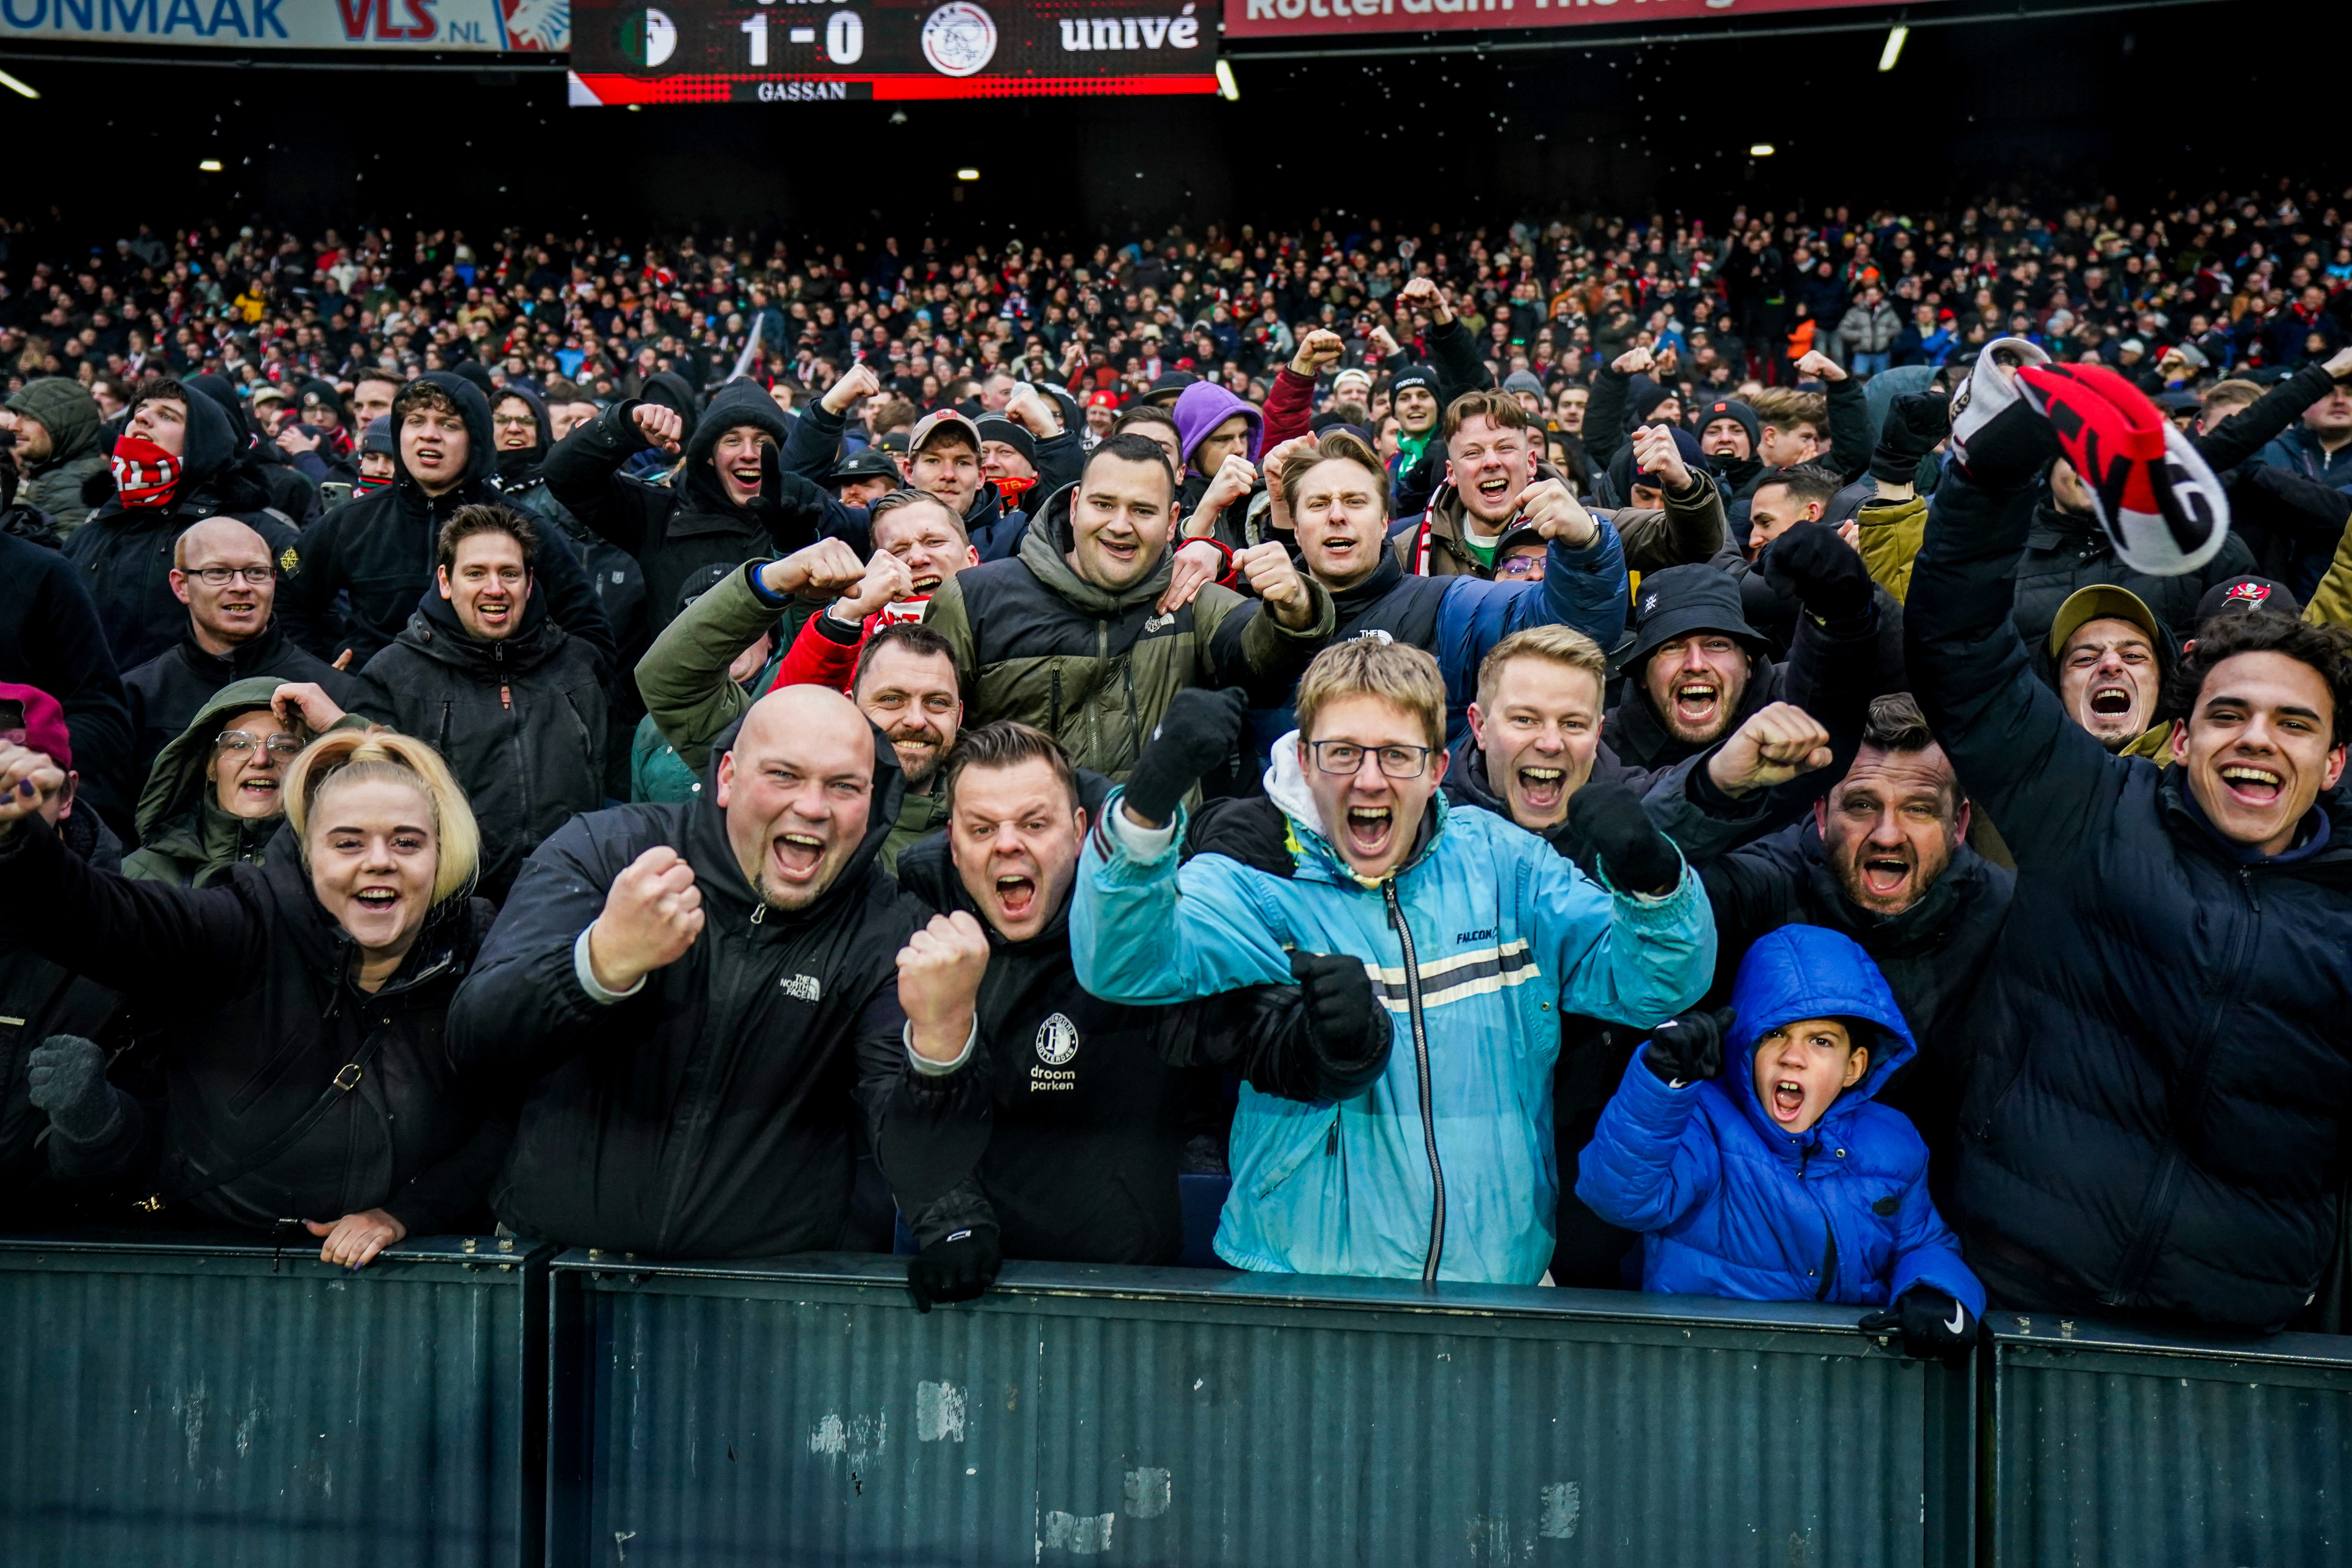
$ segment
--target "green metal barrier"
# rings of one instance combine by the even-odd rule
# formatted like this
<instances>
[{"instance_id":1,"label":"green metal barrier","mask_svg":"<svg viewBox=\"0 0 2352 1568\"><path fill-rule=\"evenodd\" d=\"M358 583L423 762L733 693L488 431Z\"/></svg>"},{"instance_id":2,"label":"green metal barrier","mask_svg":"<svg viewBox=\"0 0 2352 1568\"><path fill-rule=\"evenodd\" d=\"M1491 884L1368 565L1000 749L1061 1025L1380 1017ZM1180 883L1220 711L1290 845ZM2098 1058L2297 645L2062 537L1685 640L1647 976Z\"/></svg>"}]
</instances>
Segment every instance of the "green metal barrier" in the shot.
<instances>
[{"instance_id":1,"label":"green metal barrier","mask_svg":"<svg viewBox=\"0 0 2352 1568\"><path fill-rule=\"evenodd\" d=\"M1999 1568L2076 1564L2138 1568L2308 1568L2352 1561L2352 1338L2293 1333L2265 1340L2185 1342L2052 1315L1989 1314L1988 1423L1990 1454L1985 1471L1986 1532Z\"/></svg>"},{"instance_id":2,"label":"green metal barrier","mask_svg":"<svg viewBox=\"0 0 2352 1568\"><path fill-rule=\"evenodd\" d=\"M1973 1556L1974 1381L1968 1373L1906 1362L1853 1329L1859 1310L1555 1290L1013 1264L980 1304L918 1315L903 1289L904 1260L843 1254L752 1265L659 1266L575 1250L552 1265L549 1554L551 1563L1036 1564L1094 1557L1124 1563L1311 1565L1529 1563L1833 1568L1969 1563Z\"/></svg>"},{"instance_id":3,"label":"green metal barrier","mask_svg":"<svg viewBox=\"0 0 2352 1568\"><path fill-rule=\"evenodd\" d=\"M89 1237L0 1240L0 1561L13 1568L260 1568L277 1564L520 1568L541 1561L546 1259L552 1250L490 1239L426 1238L391 1249L357 1274L320 1263L314 1240L279 1251L249 1239L147 1235L132 1239Z\"/></svg>"}]
</instances>

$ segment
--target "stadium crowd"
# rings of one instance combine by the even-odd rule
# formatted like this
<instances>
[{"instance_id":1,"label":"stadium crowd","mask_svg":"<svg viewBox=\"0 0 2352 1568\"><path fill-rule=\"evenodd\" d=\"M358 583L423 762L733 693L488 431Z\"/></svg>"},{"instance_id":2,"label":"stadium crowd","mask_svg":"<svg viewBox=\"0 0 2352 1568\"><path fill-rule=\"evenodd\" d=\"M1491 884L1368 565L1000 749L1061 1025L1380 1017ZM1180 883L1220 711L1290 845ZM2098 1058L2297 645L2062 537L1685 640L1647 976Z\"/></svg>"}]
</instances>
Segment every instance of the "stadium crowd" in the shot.
<instances>
[{"instance_id":1,"label":"stadium crowd","mask_svg":"<svg viewBox=\"0 0 2352 1568\"><path fill-rule=\"evenodd\" d=\"M673 1259L899 1247L918 1307L982 1294L1006 1258L1169 1264L1186 1251L1181 1178L1225 1180L1213 1255L1231 1268L1832 1301L1922 1357L1964 1352L1988 1304L2242 1331L2344 1326L2352 1095L2352 197L2285 188L2124 208L1595 218L1478 232L1178 232L1122 246L752 243L151 230L62 259L14 228L0 286L0 1224L225 1226L308 1238L352 1268L409 1237L471 1228Z\"/></svg>"}]
</instances>

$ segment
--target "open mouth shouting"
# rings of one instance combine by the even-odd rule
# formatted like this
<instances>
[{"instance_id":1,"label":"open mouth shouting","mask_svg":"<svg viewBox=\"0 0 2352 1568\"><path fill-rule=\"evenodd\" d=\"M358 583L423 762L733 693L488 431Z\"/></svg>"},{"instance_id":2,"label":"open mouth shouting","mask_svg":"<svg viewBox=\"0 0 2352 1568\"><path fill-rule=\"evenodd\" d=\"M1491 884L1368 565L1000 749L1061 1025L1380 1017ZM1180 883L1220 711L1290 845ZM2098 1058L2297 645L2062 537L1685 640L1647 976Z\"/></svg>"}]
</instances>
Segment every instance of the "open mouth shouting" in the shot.
<instances>
[{"instance_id":1,"label":"open mouth shouting","mask_svg":"<svg viewBox=\"0 0 2352 1568\"><path fill-rule=\"evenodd\" d=\"M1498 512L1507 505L1511 487L1512 476L1508 471L1499 469L1478 478L1475 485L1475 490L1490 512Z\"/></svg>"},{"instance_id":2,"label":"open mouth shouting","mask_svg":"<svg viewBox=\"0 0 2352 1568\"><path fill-rule=\"evenodd\" d=\"M1521 805L1530 812L1538 814L1547 813L1562 805L1567 786L1567 772L1561 768L1529 764L1522 766L1516 771Z\"/></svg>"},{"instance_id":3,"label":"open mouth shouting","mask_svg":"<svg viewBox=\"0 0 2352 1568\"><path fill-rule=\"evenodd\" d=\"M1860 879L1865 890L1877 899L1892 900L1899 898L1907 890L1915 868L1909 855L1878 850L1867 850L1856 863Z\"/></svg>"},{"instance_id":4,"label":"open mouth shouting","mask_svg":"<svg viewBox=\"0 0 2352 1568\"><path fill-rule=\"evenodd\" d=\"M758 458L754 457L730 464L726 471L735 487L747 495L759 493L762 483L761 465Z\"/></svg>"},{"instance_id":5,"label":"open mouth shouting","mask_svg":"<svg viewBox=\"0 0 2352 1568\"><path fill-rule=\"evenodd\" d=\"M2136 691L2129 686L2120 683L2100 685L2089 693L2089 710L2095 715L2110 718L2122 718L2129 713L2136 700Z\"/></svg>"},{"instance_id":6,"label":"open mouth shouting","mask_svg":"<svg viewBox=\"0 0 2352 1568\"><path fill-rule=\"evenodd\" d=\"M1777 1122L1792 1125L1804 1111L1806 1098L1806 1088L1795 1079L1785 1078L1773 1080L1766 1108Z\"/></svg>"},{"instance_id":7,"label":"open mouth shouting","mask_svg":"<svg viewBox=\"0 0 2352 1568\"><path fill-rule=\"evenodd\" d=\"M1346 809L1343 831L1354 857L1366 860L1376 860L1389 853L1394 829L1394 814L1391 806L1350 805Z\"/></svg>"},{"instance_id":8,"label":"open mouth shouting","mask_svg":"<svg viewBox=\"0 0 2352 1568\"><path fill-rule=\"evenodd\" d=\"M1022 926L1037 911L1040 891L1039 882L1033 868L1000 871L992 885L998 919L992 921L1001 930Z\"/></svg>"},{"instance_id":9,"label":"open mouth shouting","mask_svg":"<svg viewBox=\"0 0 2352 1568\"><path fill-rule=\"evenodd\" d=\"M823 867L827 847L824 837L803 831L788 829L772 838L770 857L771 868L779 880L787 887L801 889L812 886Z\"/></svg>"},{"instance_id":10,"label":"open mouth shouting","mask_svg":"<svg viewBox=\"0 0 2352 1568\"><path fill-rule=\"evenodd\" d=\"M1682 726L1693 731L1705 731L1713 727L1720 717L1722 703L1722 690L1714 680L1700 676L1677 679L1672 689L1674 714Z\"/></svg>"},{"instance_id":11,"label":"open mouth shouting","mask_svg":"<svg viewBox=\"0 0 2352 1568\"><path fill-rule=\"evenodd\" d=\"M274 773L247 775L236 784L236 792L240 799L266 809L265 814L276 811L280 799L281 791L279 779Z\"/></svg>"},{"instance_id":12,"label":"open mouth shouting","mask_svg":"<svg viewBox=\"0 0 2352 1568\"><path fill-rule=\"evenodd\" d=\"M2237 803L2251 810L2266 810L2275 805L2283 796L2284 782L2283 773L2273 767L2250 763L2233 763L2221 765L2217 772L2221 781Z\"/></svg>"}]
</instances>

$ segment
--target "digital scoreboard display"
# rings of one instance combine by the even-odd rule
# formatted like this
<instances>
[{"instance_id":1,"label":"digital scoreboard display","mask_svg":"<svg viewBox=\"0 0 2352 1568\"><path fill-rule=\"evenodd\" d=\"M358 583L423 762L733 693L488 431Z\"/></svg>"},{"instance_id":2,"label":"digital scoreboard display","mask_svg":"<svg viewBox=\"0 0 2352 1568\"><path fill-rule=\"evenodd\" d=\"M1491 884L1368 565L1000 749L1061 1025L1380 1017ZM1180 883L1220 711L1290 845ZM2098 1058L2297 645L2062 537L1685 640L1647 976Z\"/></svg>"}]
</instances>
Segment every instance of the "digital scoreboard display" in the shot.
<instances>
[{"instance_id":1,"label":"digital scoreboard display","mask_svg":"<svg viewBox=\"0 0 2352 1568\"><path fill-rule=\"evenodd\" d=\"M572 9L572 100L575 105L720 102L792 103L878 100L1205 93L1216 92L1216 0L575 0Z\"/></svg>"}]
</instances>

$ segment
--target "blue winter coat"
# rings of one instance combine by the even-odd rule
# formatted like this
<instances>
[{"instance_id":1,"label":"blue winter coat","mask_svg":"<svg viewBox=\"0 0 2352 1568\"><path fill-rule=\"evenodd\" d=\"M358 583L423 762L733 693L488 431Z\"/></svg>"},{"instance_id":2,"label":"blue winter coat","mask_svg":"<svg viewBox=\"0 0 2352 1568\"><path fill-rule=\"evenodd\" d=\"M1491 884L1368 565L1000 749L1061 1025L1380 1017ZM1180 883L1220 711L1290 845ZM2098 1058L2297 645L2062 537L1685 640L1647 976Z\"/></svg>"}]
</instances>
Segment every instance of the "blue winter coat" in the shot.
<instances>
[{"instance_id":1,"label":"blue winter coat","mask_svg":"<svg viewBox=\"0 0 2352 1568\"><path fill-rule=\"evenodd\" d=\"M1232 1189L1213 1245L1226 1262L1254 1270L1536 1284L1552 1256L1558 1190L1550 1092L1564 1014L1650 1026L1692 1004L1708 984L1715 949L1711 910L1695 875L1663 900L1611 894L1540 839L1487 813L1433 800L1434 826L1414 858L1377 886L1360 883L1317 829L1318 817L1288 741L1277 744L1268 793L1286 815L1295 875L1282 879L1210 852L1178 866L1176 846L1140 858L1110 832L1090 834L1075 888L1071 948L1080 984L1104 1000L1169 1004L1258 984L1290 984L1289 951L1347 954L1363 961L1391 1016L1395 1044L1384 1076L1361 1095L1313 1104L1264 1094L1244 1083L1231 1135Z\"/></svg>"},{"instance_id":2,"label":"blue winter coat","mask_svg":"<svg viewBox=\"0 0 2352 1568\"><path fill-rule=\"evenodd\" d=\"M1643 1233L1643 1289L1760 1300L1807 1300L1880 1306L1924 1281L1981 1313L1985 1295L1927 1194L1927 1149L1906 1116L1871 1102L1873 1095L1915 1053L1915 1043L1882 975L1856 942L1825 928L1790 924L1760 937L1742 963L1733 990L1734 1018L1720 1079L1675 1089L1657 1078L1636 1052L1580 1161L1576 1194L1605 1220ZM1783 1024L1825 1016L1876 1026L1868 1073L1801 1136L1777 1127L1757 1099L1751 1061L1759 1038Z\"/></svg>"}]
</instances>

